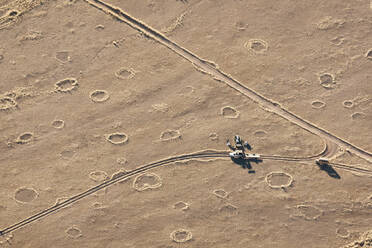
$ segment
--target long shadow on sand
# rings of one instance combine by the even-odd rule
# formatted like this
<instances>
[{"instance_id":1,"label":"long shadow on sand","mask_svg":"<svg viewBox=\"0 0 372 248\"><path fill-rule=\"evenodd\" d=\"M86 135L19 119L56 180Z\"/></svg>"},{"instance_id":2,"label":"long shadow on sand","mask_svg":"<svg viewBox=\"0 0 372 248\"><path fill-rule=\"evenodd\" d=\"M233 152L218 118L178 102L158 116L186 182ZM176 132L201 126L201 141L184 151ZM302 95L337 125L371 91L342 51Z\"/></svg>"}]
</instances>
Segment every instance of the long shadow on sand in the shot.
<instances>
[{"instance_id":1,"label":"long shadow on sand","mask_svg":"<svg viewBox=\"0 0 372 248\"><path fill-rule=\"evenodd\" d=\"M341 179L340 175L339 175L333 167L329 164L316 164L319 166L320 170L322 170L326 172L330 177L337 179Z\"/></svg>"},{"instance_id":2,"label":"long shadow on sand","mask_svg":"<svg viewBox=\"0 0 372 248\"><path fill-rule=\"evenodd\" d=\"M240 166L244 169L248 169L248 173L255 173L255 169L254 171L252 168L251 162L255 162L257 164L262 162L262 160L256 159L248 160L250 159L238 158L231 158L231 159L234 163L239 165Z\"/></svg>"}]
</instances>

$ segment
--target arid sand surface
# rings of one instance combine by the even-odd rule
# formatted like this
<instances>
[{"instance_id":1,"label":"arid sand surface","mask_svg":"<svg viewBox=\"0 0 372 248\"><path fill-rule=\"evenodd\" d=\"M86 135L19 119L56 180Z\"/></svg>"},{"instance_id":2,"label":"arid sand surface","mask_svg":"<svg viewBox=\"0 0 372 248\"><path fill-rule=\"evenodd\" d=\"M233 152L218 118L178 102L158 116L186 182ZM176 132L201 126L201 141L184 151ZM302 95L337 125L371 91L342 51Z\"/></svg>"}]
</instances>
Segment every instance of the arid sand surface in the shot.
<instances>
[{"instance_id":1,"label":"arid sand surface","mask_svg":"<svg viewBox=\"0 0 372 248\"><path fill-rule=\"evenodd\" d=\"M216 0L108 0L103 3L123 11L107 10L99 0L0 0L0 231L45 209L55 206L96 185L123 177L120 181L91 194L38 220L0 236L0 247L106 247L110 248L139 247L171 248L188 247L371 247L372 213L372 49L372 10L368 1L330 0L326 1ZM263 163L251 163L251 170L244 169L226 157L206 157L174 162L125 177L126 173L151 162L206 150L227 151L226 142L236 134L241 135L252 147L252 153L263 154ZM273 103L272 107L251 98L227 83L230 79ZM315 159L323 155L336 165L337 179L315 164ZM287 110L328 134L321 136L282 114ZM184 57L189 51L205 64L208 71ZM139 32L134 26L137 19L144 29L152 28L154 33ZM352 146L337 146L330 137L336 137ZM135 18L129 26L125 12ZM169 46L179 46L181 50L172 50ZM269 159L273 155L280 156L280 160ZM363 156L356 154L357 148Z\"/></svg>"}]
</instances>

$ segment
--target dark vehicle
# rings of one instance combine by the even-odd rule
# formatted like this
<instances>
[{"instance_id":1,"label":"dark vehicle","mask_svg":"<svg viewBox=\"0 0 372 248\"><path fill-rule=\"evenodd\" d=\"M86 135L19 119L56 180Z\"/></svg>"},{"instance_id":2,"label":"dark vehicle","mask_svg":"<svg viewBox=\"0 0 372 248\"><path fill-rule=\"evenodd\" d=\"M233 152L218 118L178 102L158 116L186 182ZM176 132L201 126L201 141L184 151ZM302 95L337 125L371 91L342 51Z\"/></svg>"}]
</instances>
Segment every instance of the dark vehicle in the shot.
<instances>
[{"instance_id":1,"label":"dark vehicle","mask_svg":"<svg viewBox=\"0 0 372 248\"><path fill-rule=\"evenodd\" d=\"M252 148L247 141L245 143L243 140L239 135L236 135L234 136L235 146L232 145L228 139L226 143L226 144L232 151L239 150L243 151L243 153L246 147L249 150L253 149Z\"/></svg>"},{"instance_id":2,"label":"dark vehicle","mask_svg":"<svg viewBox=\"0 0 372 248\"><path fill-rule=\"evenodd\" d=\"M240 136L239 135L235 135L234 139L235 139L236 148L242 150L243 146L243 142Z\"/></svg>"}]
</instances>

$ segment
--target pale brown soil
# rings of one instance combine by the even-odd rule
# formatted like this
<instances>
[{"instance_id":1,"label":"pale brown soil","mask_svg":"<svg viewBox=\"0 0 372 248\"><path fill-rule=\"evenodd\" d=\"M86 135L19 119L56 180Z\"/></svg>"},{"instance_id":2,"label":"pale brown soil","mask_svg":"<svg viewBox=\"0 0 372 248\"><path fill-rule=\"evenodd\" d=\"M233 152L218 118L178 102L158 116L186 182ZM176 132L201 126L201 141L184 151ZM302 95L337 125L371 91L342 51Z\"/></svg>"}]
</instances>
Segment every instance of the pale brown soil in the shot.
<instances>
[{"instance_id":1,"label":"pale brown soil","mask_svg":"<svg viewBox=\"0 0 372 248\"><path fill-rule=\"evenodd\" d=\"M55 204L58 199L74 195L123 172L166 157L207 149L226 150L225 141L238 133L251 144L254 153L298 157L307 157L321 152L325 141L271 112L266 111L242 94L196 69L192 64L165 47L83 1L0 1L0 75L0 218L0 230ZM341 247L358 239L361 234L371 229L372 179L365 175L336 169L341 179L331 178L313 163L270 161L252 165L255 172L251 174L228 159L195 161L165 165L104 189L72 205L0 238L0 247L278 247ZM367 151L372 151L372 93L371 78L372 60L367 57L372 41L371 28L371 10L367 1L213 1L209 0L169 1L131 1L107 0L111 4L117 6L168 36L175 42L205 59L215 62L221 69L260 94L277 102L290 111ZM346 152L335 158L336 162L372 169L371 163ZM16 18L5 17L18 5Z\"/></svg>"}]
</instances>

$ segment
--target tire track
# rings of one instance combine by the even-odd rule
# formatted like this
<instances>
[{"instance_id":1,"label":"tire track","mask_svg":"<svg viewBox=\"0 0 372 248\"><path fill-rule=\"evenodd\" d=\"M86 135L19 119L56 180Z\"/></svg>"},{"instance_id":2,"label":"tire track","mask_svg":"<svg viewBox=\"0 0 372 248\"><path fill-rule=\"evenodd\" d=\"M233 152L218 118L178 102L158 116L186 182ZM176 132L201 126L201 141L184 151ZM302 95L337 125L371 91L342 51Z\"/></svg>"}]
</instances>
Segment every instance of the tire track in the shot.
<instances>
[{"instance_id":1,"label":"tire track","mask_svg":"<svg viewBox=\"0 0 372 248\"><path fill-rule=\"evenodd\" d=\"M357 172L365 174L372 175L372 170L364 169L366 168L361 168L353 166L337 163L331 163L329 164L336 168L342 169L350 171Z\"/></svg>"},{"instance_id":2,"label":"tire track","mask_svg":"<svg viewBox=\"0 0 372 248\"><path fill-rule=\"evenodd\" d=\"M100 190L109 186L125 179L154 168L162 166L168 164L180 161L189 160L197 158L229 158L228 152L222 151L218 151L206 150L204 151L172 157L145 165L121 175L114 177L83 192L71 197L44 210L23 220L4 229L0 231L0 236L7 234L40 219L56 212L61 209L70 205Z\"/></svg>"},{"instance_id":3,"label":"tire track","mask_svg":"<svg viewBox=\"0 0 372 248\"><path fill-rule=\"evenodd\" d=\"M325 141L324 147L323 151L318 154L306 157L294 157L275 155L267 155L261 154L260 157L265 160L283 161L292 162L315 162L316 159L323 157L323 158L327 158L329 160L335 158L339 153L339 147L334 143L329 141ZM354 166L347 165L333 162L330 162L329 165L336 168L348 171L354 172L358 172L364 174L372 175L372 170L364 169L366 168L361 168Z\"/></svg>"},{"instance_id":4,"label":"tire track","mask_svg":"<svg viewBox=\"0 0 372 248\"><path fill-rule=\"evenodd\" d=\"M348 150L358 156L372 163L372 155L371 153L360 148L320 127L281 107L280 104L273 101L247 87L224 72L218 69L216 65L203 59L177 44L168 38L160 32L137 19L133 17L119 8L99 0L83 0L96 8L114 17L118 20L125 23L149 37L164 45L179 55L192 63L196 68L205 73L210 74L213 78L226 84L232 88L238 91L258 104L264 109L280 116L308 131L338 145L344 150Z\"/></svg>"},{"instance_id":5,"label":"tire track","mask_svg":"<svg viewBox=\"0 0 372 248\"><path fill-rule=\"evenodd\" d=\"M337 163L330 162L329 165L336 168L352 172L356 172L364 174L367 174L372 176L372 170L370 170L363 168ZM276 156L267 156L263 155L260 157L266 160L282 161L293 162L310 162L311 160L312 159L304 158L306 159L295 158Z\"/></svg>"},{"instance_id":6,"label":"tire track","mask_svg":"<svg viewBox=\"0 0 372 248\"><path fill-rule=\"evenodd\" d=\"M32 223L56 212L84 198L89 196L98 191L118 182L144 172L161 166L178 162L202 158L230 158L229 151L202 150L198 152L176 156L153 162L115 177L113 176L108 180L85 191L73 196L46 209L41 211L38 213L20 221L0 231L0 237L27 225ZM308 162L320 157L321 157L328 152L327 145L326 143L324 150L319 154L307 157L290 157L275 155L261 155L262 159L293 162ZM333 166L340 169L372 175L372 170L336 163L329 163Z\"/></svg>"},{"instance_id":7,"label":"tire track","mask_svg":"<svg viewBox=\"0 0 372 248\"><path fill-rule=\"evenodd\" d=\"M263 159L284 160L288 159L291 161L311 161L318 158L322 157L330 159L334 157L338 152L339 151L339 147L335 144L334 143L327 140L325 140L324 143L324 147L322 151L320 153L313 155L305 157L293 157L277 155L267 155L261 154L261 158Z\"/></svg>"},{"instance_id":8,"label":"tire track","mask_svg":"<svg viewBox=\"0 0 372 248\"><path fill-rule=\"evenodd\" d=\"M319 158L324 157L322 158L327 158L328 160L332 159L337 156L337 155L339 151L339 147L335 144L333 142L325 141L324 146L325 144L323 151L318 154L306 157L294 157L275 155L267 155L261 154L260 157L264 160L284 161L291 162L314 162ZM366 168L361 168L354 166L347 165L333 162L330 162L329 165L333 166L333 167L353 172L359 172L359 173L372 175L372 170L364 169Z\"/></svg>"}]
</instances>

